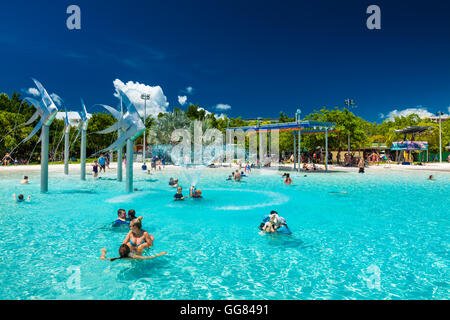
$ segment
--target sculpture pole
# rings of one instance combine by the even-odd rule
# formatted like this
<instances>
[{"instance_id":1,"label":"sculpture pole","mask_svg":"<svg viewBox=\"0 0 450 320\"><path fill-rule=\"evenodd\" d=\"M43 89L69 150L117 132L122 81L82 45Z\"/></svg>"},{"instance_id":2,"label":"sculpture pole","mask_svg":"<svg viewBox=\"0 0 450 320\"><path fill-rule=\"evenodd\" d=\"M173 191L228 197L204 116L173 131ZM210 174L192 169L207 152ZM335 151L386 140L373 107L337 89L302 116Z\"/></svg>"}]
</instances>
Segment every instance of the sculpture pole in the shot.
<instances>
[{"instance_id":1,"label":"sculpture pole","mask_svg":"<svg viewBox=\"0 0 450 320\"><path fill-rule=\"evenodd\" d=\"M126 173L126 192L130 193L134 191L133 186L133 152L134 142L130 139L127 140L126 149L127 154Z\"/></svg>"},{"instance_id":2,"label":"sculpture pole","mask_svg":"<svg viewBox=\"0 0 450 320\"><path fill-rule=\"evenodd\" d=\"M65 139L64 158L64 171L65 175L68 175L69 173L69 135L70 127L66 127L65 130Z\"/></svg>"},{"instance_id":3,"label":"sculpture pole","mask_svg":"<svg viewBox=\"0 0 450 320\"><path fill-rule=\"evenodd\" d=\"M40 100L28 97L23 100L28 102L36 108L36 111L33 115L24 125L29 125L39 118L39 122L29 135L21 143L28 142L41 128L41 192L48 192L48 167L49 135L49 128L58 110L52 99L40 82L35 79L32 79L38 88Z\"/></svg>"},{"instance_id":4,"label":"sculpture pole","mask_svg":"<svg viewBox=\"0 0 450 320\"><path fill-rule=\"evenodd\" d=\"M49 126L45 125L42 126L41 137L42 138L41 145L41 192L47 192L48 190L48 164L49 134Z\"/></svg>"},{"instance_id":5,"label":"sculpture pole","mask_svg":"<svg viewBox=\"0 0 450 320\"><path fill-rule=\"evenodd\" d=\"M120 183L122 180L123 176L122 172L123 154L123 149L122 147L118 149L117 154L117 179ZM121 114L122 117L123 115L123 107L122 96L120 96ZM119 127L118 134L118 139L120 138L122 131Z\"/></svg>"},{"instance_id":6,"label":"sculpture pole","mask_svg":"<svg viewBox=\"0 0 450 320\"><path fill-rule=\"evenodd\" d=\"M82 129L81 136L81 150L80 154L81 170L81 180L86 180L86 130Z\"/></svg>"},{"instance_id":7,"label":"sculpture pole","mask_svg":"<svg viewBox=\"0 0 450 320\"><path fill-rule=\"evenodd\" d=\"M123 178L122 171L123 154L123 149L124 148L120 147L117 152L117 179L120 183L122 180L122 176ZM121 129L119 129L118 132L118 138L120 138L121 134Z\"/></svg>"}]
</instances>

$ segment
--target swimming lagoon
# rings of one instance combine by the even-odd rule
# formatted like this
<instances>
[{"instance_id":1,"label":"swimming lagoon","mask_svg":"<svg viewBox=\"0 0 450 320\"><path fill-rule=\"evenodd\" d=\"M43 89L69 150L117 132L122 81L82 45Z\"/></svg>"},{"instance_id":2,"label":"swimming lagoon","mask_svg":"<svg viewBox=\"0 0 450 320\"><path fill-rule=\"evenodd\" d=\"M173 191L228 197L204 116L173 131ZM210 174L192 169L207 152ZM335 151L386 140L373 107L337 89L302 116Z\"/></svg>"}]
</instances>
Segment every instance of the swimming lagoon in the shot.
<instances>
[{"instance_id":1,"label":"swimming lagoon","mask_svg":"<svg viewBox=\"0 0 450 320\"><path fill-rule=\"evenodd\" d=\"M184 195L188 194L189 186L180 169L165 170L151 174L135 170L135 187L143 190L127 195L122 184L115 180L115 171L109 171L99 180L79 181L79 172L72 172L68 177L61 173L50 172L49 193L39 194L39 173L27 173L31 181L30 185L19 185L24 173L0 173L0 299L304 299L449 299L450 172L407 172L388 169L373 171L368 168L365 175L354 172L308 173L291 174L294 184L290 186L283 185L280 171L255 170L241 182L225 181L232 169L206 169L196 186L202 190L204 199L173 202L174 189L168 186L169 177L179 177ZM138 216L144 216L143 228L155 237L154 247L147 255L167 251L168 255L147 261L105 261L99 259L100 249L106 248L110 257L115 256L129 229L111 228L119 208L135 209ZM260 235L258 228L263 216L276 209L286 219L293 235ZM12 193L32 194L31 203L17 203L12 200ZM427 181L428 174L434 174L435 181Z\"/></svg>"}]
</instances>

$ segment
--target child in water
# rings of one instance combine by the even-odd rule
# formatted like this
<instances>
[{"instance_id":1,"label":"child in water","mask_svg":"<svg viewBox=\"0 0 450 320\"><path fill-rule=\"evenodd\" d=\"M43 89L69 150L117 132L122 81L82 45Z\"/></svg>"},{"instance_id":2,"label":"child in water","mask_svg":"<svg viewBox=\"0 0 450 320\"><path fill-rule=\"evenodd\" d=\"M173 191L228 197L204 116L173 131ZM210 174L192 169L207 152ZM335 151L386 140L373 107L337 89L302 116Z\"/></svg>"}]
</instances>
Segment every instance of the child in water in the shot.
<instances>
[{"instance_id":1,"label":"child in water","mask_svg":"<svg viewBox=\"0 0 450 320\"><path fill-rule=\"evenodd\" d=\"M14 192L13 196L14 197L12 198L18 202L30 201L31 197L30 195L28 196L26 200L25 199L23 194L19 194L16 198L16 194Z\"/></svg>"},{"instance_id":2,"label":"child in water","mask_svg":"<svg viewBox=\"0 0 450 320\"><path fill-rule=\"evenodd\" d=\"M97 160L95 160L92 166L93 166L93 175L94 179L97 179L98 177L98 172L99 164Z\"/></svg>"}]
</instances>

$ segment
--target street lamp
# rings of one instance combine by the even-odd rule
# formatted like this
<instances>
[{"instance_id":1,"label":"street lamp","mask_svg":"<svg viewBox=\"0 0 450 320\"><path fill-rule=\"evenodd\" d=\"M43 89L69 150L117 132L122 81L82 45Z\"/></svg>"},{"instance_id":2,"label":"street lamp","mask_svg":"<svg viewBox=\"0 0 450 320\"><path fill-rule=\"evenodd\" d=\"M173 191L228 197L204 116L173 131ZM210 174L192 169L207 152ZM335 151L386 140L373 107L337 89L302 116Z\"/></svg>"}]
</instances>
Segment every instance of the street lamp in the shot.
<instances>
[{"instance_id":1,"label":"street lamp","mask_svg":"<svg viewBox=\"0 0 450 320\"><path fill-rule=\"evenodd\" d=\"M437 114L439 117L439 142L440 158L440 163L442 163L442 146L441 129L441 117L444 113L440 111L438 111Z\"/></svg>"},{"instance_id":2,"label":"street lamp","mask_svg":"<svg viewBox=\"0 0 450 320\"><path fill-rule=\"evenodd\" d=\"M146 102L151 99L151 95L149 94L142 94L140 98L144 100L144 124L145 128L143 140L143 162L145 162L146 158Z\"/></svg>"},{"instance_id":3,"label":"street lamp","mask_svg":"<svg viewBox=\"0 0 450 320\"><path fill-rule=\"evenodd\" d=\"M298 169L296 170L300 171L301 169L301 161L302 163L301 154L301 128L299 128L298 135L298 154L297 158L298 164ZM297 109L295 117L295 119L298 126L301 122L301 110L299 109ZM295 140L294 138L294 142L295 144Z\"/></svg>"}]
</instances>

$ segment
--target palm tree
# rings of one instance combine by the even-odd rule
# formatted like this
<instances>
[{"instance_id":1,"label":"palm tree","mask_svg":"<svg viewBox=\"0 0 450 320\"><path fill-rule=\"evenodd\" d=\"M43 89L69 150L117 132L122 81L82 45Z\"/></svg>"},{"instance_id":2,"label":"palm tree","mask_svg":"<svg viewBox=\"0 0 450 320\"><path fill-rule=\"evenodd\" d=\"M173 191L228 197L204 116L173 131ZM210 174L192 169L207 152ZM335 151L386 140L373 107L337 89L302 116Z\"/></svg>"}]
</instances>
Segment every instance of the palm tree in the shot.
<instances>
[{"instance_id":1,"label":"palm tree","mask_svg":"<svg viewBox=\"0 0 450 320\"><path fill-rule=\"evenodd\" d=\"M157 118L152 125L149 134L149 142L152 144L163 145L167 145L172 144L171 137L173 131L177 129L189 129L191 122L185 115L181 110L176 110L172 113L166 113Z\"/></svg>"}]
</instances>

